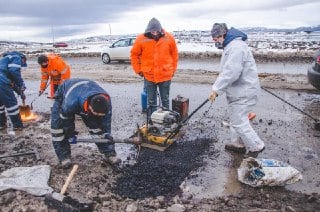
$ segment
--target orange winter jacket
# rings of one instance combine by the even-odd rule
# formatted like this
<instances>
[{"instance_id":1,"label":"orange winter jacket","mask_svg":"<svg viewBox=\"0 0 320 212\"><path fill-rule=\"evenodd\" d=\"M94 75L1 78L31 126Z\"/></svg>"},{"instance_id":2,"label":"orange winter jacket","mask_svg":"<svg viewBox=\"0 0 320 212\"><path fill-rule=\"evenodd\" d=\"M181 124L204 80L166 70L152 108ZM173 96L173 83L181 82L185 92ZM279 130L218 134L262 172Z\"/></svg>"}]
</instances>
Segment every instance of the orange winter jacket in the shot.
<instances>
[{"instance_id":1,"label":"orange winter jacket","mask_svg":"<svg viewBox=\"0 0 320 212\"><path fill-rule=\"evenodd\" d=\"M136 74L138 74L142 72L143 76L149 81L156 83L162 82L166 81L171 80L177 68L178 58L178 51L174 37L169 33L164 31L165 35L157 41L146 37L142 34L137 37L132 48L130 57L132 66Z\"/></svg>"},{"instance_id":2,"label":"orange winter jacket","mask_svg":"<svg viewBox=\"0 0 320 212\"><path fill-rule=\"evenodd\" d=\"M66 64L64 60L58 55L53 54L49 54L48 56L47 54L48 60L48 64L47 68L42 68L41 66L41 77L40 90L45 90L46 86L50 77L51 80L54 85L59 85L65 80L70 78L71 73L70 66Z\"/></svg>"}]
</instances>

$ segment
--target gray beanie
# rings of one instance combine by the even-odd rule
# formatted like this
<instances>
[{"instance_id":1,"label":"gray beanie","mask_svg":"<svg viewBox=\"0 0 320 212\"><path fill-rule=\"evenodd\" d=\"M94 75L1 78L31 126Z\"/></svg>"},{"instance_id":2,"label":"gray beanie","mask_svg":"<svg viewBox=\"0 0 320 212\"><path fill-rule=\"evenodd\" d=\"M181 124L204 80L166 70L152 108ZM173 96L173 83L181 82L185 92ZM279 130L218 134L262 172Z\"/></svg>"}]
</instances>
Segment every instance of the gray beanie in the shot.
<instances>
[{"instance_id":1,"label":"gray beanie","mask_svg":"<svg viewBox=\"0 0 320 212\"><path fill-rule=\"evenodd\" d=\"M149 22L145 31L145 33L147 33L155 31L161 32L162 31L162 27L160 23L156 18L152 18Z\"/></svg>"},{"instance_id":2,"label":"gray beanie","mask_svg":"<svg viewBox=\"0 0 320 212\"><path fill-rule=\"evenodd\" d=\"M215 23L212 28L211 31L212 38L214 38L218 37L227 33L228 29L227 30L227 25L224 23Z\"/></svg>"}]
</instances>

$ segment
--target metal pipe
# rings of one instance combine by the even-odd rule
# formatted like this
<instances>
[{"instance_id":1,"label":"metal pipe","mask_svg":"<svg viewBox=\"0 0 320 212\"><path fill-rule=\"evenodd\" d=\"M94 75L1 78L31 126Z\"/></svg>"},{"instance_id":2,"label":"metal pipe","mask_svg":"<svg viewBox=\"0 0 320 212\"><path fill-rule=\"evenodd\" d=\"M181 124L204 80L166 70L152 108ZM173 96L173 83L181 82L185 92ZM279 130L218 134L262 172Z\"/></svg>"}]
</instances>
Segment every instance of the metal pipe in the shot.
<instances>
[{"instance_id":1,"label":"metal pipe","mask_svg":"<svg viewBox=\"0 0 320 212\"><path fill-rule=\"evenodd\" d=\"M0 159L5 158L11 157L15 157L29 155L36 155L37 158L37 153L35 152L26 152L24 153L15 153L17 154L6 155L0 156Z\"/></svg>"},{"instance_id":2,"label":"metal pipe","mask_svg":"<svg viewBox=\"0 0 320 212\"><path fill-rule=\"evenodd\" d=\"M122 143L135 144L139 144L139 141L137 141L130 139L113 139L113 141L112 141L108 139L77 139L76 142L79 143L77 142L84 143Z\"/></svg>"}]
</instances>

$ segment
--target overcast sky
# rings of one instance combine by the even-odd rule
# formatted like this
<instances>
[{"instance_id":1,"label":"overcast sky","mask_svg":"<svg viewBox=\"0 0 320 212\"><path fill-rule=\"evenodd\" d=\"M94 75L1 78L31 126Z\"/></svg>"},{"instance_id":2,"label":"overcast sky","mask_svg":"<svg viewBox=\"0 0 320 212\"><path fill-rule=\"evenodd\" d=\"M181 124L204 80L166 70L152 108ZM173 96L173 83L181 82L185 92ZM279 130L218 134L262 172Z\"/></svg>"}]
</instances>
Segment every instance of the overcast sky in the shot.
<instances>
[{"instance_id":1,"label":"overcast sky","mask_svg":"<svg viewBox=\"0 0 320 212\"><path fill-rule=\"evenodd\" d=\"M204 30L210 30L214 22L225 22L229 26L233 26L237 28L248 27L293 28L304 26L313 26L320 25L320 0L160 0L156 1L144 0L1 0L0 13L0 40L52 42L53 34L56 41L63 41L75 38L82 38L91 36L142 33L151 18L156 17L161 23L163 28L168 31L181 30L191 30L195 29Z\"/></svg>"}]
</instances>

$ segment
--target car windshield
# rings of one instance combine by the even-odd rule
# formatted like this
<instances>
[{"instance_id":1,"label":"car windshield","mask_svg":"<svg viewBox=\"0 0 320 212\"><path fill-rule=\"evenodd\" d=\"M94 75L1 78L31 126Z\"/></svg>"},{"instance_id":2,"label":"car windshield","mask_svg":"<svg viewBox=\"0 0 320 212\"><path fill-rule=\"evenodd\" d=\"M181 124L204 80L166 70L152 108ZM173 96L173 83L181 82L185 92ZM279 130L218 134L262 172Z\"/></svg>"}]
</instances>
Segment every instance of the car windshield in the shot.
<instances>
[{"instance_id":1,"label":"car windshield","mask_svg":"<svg viewBox=\"0 0 320 212\"><path fill-rule=\"evenodd\" d=\"M126 39L124 40L120 40L116 42L111 46L115 47L125 47L129 46L129 41L131 40Z\"/></svg>"},{"instance_id":2,"label":"car windshield","mask_svg":"<svg viewBox=\"0 0 320 212\"><path fill-rule=\"evenodd\" d=\"M132 40L131 38L130 45L130 46L134 46L133 45L135 41L135 38L133 38Z\"/></svg>"}]
</instances>

